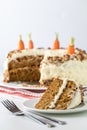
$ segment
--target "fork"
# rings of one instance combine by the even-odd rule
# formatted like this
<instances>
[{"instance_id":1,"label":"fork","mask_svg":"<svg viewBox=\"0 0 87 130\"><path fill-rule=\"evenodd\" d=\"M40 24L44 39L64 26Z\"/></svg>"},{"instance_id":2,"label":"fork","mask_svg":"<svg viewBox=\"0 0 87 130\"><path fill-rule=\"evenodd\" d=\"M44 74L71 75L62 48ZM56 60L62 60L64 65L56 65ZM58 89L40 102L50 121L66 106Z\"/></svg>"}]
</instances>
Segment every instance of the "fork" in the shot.
<instances>
[{"instance_id":1,"label":"fork","mask_svg":"<svg viewBox=\"0 0 87 130\"><path fill-rule=\"evenodd\" d=\"M58 120L51 118L48 117L38 113L32 112L34 111L29 112L28 110L28 112L24 112L19 109L14 102L7 99L2 100L4 99L1 100L2 103L7 109L13 113L18 116L19 115L25 115L29 117L36 118L38 118L36 119L41 121L39 122L41 122L46 125L50 127L54 127L54 124L51 124L54 123L59 123L57 124L64 125L67 123L64 121ZM43 120L47 122L44 123ZM53 123L49 123L50 122L52 122Z\"/></svg>"},{"instance_id":2,"label":"fork","mask_svg":"<svg viewBox=\"0 0 87 130\"><path fill-rule=\"evenodd\" d=\"M1 98L1 103L11 112L17 116L25 115L33 120L38 123L44 125L48 127L54 127L56 126L52 123L49 123L49 120L48 122L45 120L43 120L37 117L35 114L31 113L26 113L22 111L18 108L14 102L7 99L3 100Z\"/></svg>"}]
</instances>

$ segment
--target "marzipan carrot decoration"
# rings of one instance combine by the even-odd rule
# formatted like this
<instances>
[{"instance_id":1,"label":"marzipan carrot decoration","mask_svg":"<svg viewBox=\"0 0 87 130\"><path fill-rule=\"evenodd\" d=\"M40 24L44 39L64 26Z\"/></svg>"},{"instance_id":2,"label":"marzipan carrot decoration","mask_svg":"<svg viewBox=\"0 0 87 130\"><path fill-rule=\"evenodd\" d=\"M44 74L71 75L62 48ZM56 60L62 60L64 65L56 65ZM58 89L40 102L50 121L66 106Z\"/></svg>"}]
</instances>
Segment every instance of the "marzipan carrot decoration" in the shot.
<instances>
[{"instance_id":1,"label":"marzipan carrot decoration","mask_svg":"<svg viewBox=\"0 0 87 130\"><path fill-rule=\"evenodd\" d=\"M53 44L53 49L59 49L60 47L60 43L58 39L58 33L56 33L56 38Z\"/></svg>"},{"instance_id":2,"label":"marzipan carrot decoration","mask_svg":"<svg viewBox=\"0 0 87 130\"><path fill-rule=\"evenodd\" d=\"M28 36L28 47L29 49L33 49L34 47L33 41L32 41L31 37L31 33L29 33Z\"/></svg>"},{"instance_id":3,"label":"marzipan carrot decoration","mask_svg":"<svg viewBox=\"0 0 87 130\"><path fill-rule=\"evenodd\" d=\"M74 42L74 38L72 37L71 36L69 47L68 45L67 52L69 54L74 54L75 52Z\"/></svg>"},{"instance_id":4,"label":"marzipan carrot decoration","mask_svg":"<svg viewBox=\"0 0 87 130\"><path fill-rule=\"evenodd\" d=\"M23 39L22 41L22 37L23 36L19 35L18 48L18 50L22 50L25 49Z\"/></svg>"}]
</instances>

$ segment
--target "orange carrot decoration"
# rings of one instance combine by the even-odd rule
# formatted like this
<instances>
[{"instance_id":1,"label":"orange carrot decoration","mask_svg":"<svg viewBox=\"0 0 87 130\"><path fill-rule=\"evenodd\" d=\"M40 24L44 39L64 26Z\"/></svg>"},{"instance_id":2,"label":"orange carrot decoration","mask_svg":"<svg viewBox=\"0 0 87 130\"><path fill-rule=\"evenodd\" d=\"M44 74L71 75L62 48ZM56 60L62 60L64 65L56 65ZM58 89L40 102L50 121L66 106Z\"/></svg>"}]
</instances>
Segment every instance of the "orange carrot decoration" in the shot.
<instances>
[{"instance_id":1,"label":"orange carrot decoration","mask_svg":"<svg viewBox=\"0 0 87 130\"><path fill-rule=\"evenodd\" d=\"M72 37L71 36L69 47L68 45L67 52L69 54L74 54L75 52L74 42L74 38Z\"/></svg>"},{"instance_id":2,"label":"orange carrot decoration","mask_svg":"<svg viewBox=\"0 0 87 130\"><path fill-rule=\"evenodd\" d=\"M18 50L22 50L25 49L23 39L22 41L22 37L23 36L19 35L18 48Z\"/></svg>"},{"instance_id":3,"label":"orange carrot decoration","mask_svg":"<svg viewBox=\"0 0 87 130\"><path fill-rule=\"evenodd\" d=\"M29 49L33 49L34 47L33 41L32 41L31 37L31 33L29 33L28 36L28 47Z\"/></svg>"},{"instance_id":4,"label":"orange carrot decoration","mask_svg":"<svg viewBox=\"0 0 87 130\"><path fill-rule=\"evenodd\" d=\"M58 39L58 33L56 33L56 38L53 44L53 49L59 49L60 47L60 43Z\"/></svg>"}]
</instances>

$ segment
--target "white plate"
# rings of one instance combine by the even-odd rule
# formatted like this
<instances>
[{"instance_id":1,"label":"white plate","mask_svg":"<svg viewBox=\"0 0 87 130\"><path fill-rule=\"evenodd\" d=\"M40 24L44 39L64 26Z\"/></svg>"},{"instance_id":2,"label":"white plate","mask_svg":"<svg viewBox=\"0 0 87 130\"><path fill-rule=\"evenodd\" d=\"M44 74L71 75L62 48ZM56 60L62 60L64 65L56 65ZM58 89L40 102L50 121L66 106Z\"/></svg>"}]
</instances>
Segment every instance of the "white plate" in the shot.
<instances>
[{"instance_id":1,"label":"white plate","mask_svg":"<svg viewBox=\"0 0 87 130\"><path fill-rule=\"evenodd\" d=\"M69 113L73 113L80 112L87 111L87 103L86 101L84 105L80 105L77 107L73 109L61 110L45 110L37 109L34 107L37 102L38 102L39 98L34 98L36 99L30 99L23 102L24 109L28 110L29 111L34 111L44 113L52 113L50 114L56 113L60 114Z\"/></svg>"},{"instance_id":2,"label":"white plate","mask_svg":"<svg viewBox=\"0 0 87 130\"><path fill-rule=\"evenodd\" d=\"M41 87L38 85L32 84L32 85L28 83L22 82L12 82L6 83L1 80L0 81L0 85L6 87L10 88L23 89L36 90L46 90L46 87Z\"/></svg>"}]
</instances>

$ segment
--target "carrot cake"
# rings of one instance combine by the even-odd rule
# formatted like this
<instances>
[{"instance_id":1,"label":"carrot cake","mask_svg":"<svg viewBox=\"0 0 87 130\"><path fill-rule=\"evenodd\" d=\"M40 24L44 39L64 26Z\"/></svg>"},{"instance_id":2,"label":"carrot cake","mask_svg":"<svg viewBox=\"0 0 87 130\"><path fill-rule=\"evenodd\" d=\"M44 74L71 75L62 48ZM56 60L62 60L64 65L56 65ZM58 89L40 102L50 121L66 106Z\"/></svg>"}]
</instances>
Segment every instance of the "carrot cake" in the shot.
<instances>
[{"instance_id":1,"label":"carrot cake","mask_svg":"<svg viewBox=\"0 0 87 130\"><path fill-rule=\"evenodd\" d=\"M69 109L73 108L77 106L82 102L83 102L83 96L81 86L78 85L73 81L65 79L54 79L50 85L49 85L47 89L43 94L42 96L36 104L35 103L35 108L40 109L53 109L62 110Z\"/></svg>"},{"instance_id":2,"label":"carrot cake","mask_svg":"<svg viewBox=\"0 0 87 130\"><path fill-rule=\"evenodd\" d=\"M16 50L9 52L7 57L5 61L4 76L4 81L7 82L15 81L19 81L40 82L41 85L45 85L45 86L49 85L53 78L67 78L73 80L78 83L84 86L87 85L87 77L86 79L87 71L87 53L83 50L79 49L75 49L75 53L71 55L69 54L67 54L67 49L59 49L55 50L49 49L26 49L22 50Z\"/></svg>"},{"instance_id":3,"label":"carrot cake","mask_svg":"<svg viewBox=\"0 0 87 130\"><path fill-rule=\"evenodd\" d=\"M87 71L87 54L84 50L78 49L74 47L74 38L72 38L70 39L70 43L67 49L66 48L62 48L61 50L58 39L58 34L56 34L56 40L54 46L56 46L52 49L34 49L33 43L31 39L31 37L30 39L28 43L28 49L25 49L25 48L21 35L19 38L18 50L16 50L9 52L5 62L4 75L4 80L5 82L16 81L23 81L36 82L40 82L41 85L46 85L50 84L53 78L66 78L72 80L73 80L79 84L83 85L83 86L87 85L87 77L86 79ZM32 36L30 35L28 36L30 37Z\"/></svg>"}]
</instances>

